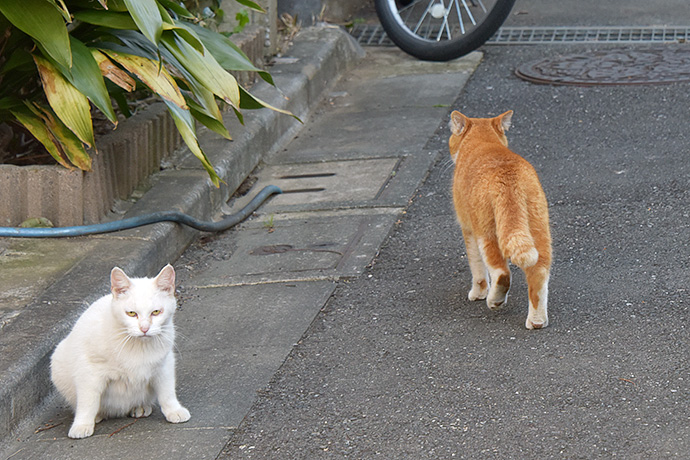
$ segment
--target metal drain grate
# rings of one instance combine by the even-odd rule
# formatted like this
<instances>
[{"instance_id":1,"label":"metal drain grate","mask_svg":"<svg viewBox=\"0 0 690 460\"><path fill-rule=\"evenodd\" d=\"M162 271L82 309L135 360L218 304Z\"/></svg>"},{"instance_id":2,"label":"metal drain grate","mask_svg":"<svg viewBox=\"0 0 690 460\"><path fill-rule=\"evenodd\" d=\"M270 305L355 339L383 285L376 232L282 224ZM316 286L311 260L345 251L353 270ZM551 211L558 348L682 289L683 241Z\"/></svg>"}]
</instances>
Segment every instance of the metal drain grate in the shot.
<instances>
[{"instance_id":1,"label":"metal drain grate","mask_svg":"<svg viewBox=\"0 0 690 460\"><path fill-rule=\"evenodd\" d=\"M351 29L350 33L357 41L361 46L394 46L394 43L390 40L380 24L357 24Z\"/></svg>"},{"instance_id":2,"label":"metal drain grate","mask_svg":"<svg viewBox=\"0 0 690 460\"><path fill-rule=\"evenodd\" d=\"M690 27L682 27L529 27L502 27L486 44L529 44L538 43L542 44L585 43L681 43L690 42Z\"/></svg>"},{"instance_id":3,"label":"metal drain grate","mask_svg":"<svg viewBox=\"0 0 690 460\"><path fill-rule=\"evenodd\" d=\"M546 44L591 43L639 43L643 44L656 43L690 43L690 26L658 27L635 27L627 26L625 27L503 27L486 43L495 45ZM380 24L359 24L354 26L350 32L361 46L395 46L388 37Z\"/></svg>"}]
</instances>

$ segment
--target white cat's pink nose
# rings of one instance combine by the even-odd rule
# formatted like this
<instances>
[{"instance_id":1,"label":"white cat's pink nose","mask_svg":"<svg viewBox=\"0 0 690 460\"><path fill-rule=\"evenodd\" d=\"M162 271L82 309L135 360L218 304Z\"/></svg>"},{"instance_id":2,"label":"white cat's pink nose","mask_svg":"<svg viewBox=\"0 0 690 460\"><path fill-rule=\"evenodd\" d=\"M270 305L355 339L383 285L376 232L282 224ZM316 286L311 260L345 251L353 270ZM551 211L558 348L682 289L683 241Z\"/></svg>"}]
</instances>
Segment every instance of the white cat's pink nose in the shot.
<instances>
[{"instance_id":1,"label":"white cat's pink nose","mask_svg":"<svg viewBox=\"0 0 690 460\"><path fill-rule=\"evenodd\" d=\"M142 322L144 323L140 323L139 327L140 329L144 334L147 333L150 328L150 324L147 322Z\"/></svg>"}]
</instances>

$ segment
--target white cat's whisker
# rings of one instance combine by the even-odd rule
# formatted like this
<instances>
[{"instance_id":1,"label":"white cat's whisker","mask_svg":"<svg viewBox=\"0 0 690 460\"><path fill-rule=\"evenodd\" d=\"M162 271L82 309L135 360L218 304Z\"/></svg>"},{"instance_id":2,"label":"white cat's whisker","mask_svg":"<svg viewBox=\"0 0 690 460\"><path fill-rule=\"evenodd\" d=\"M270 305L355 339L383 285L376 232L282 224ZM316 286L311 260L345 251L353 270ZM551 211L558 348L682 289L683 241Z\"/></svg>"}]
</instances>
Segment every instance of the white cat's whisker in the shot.
<instances>
[{"instance_id":1,"label":"white cat's whisker","mask_svg":"<svg viewBox=\"0 0 690 460\"><path fill-rule=\"evenodd\" d=\"M173 348L175 352L177 352L178 355L182 356L182 352L177 345L173 343Z\"/></svg>"},{"instance_id":2,"label":"white cat's whisker","mask_svg":"<svg viewBox=\"0 0 690 460\"><path fill-rule=\"evenodd\" d=\"M128 336L129 336L129 334L126 328L124 328L115 334L116 337L120 337L124 338Z\"/></svg>"},{"instance_id":3,"label":"white cat's whisker","mask_svg":"<svg viewBox=\"0 0 690 460\"><path fill-rule=\"evenodd\" d=\"M175 335L176 339L180 339L183 341L188 341L189 339L187 336L179 332L179 330L175 329Z\"/></svg>"},{"instance_id":4,"label":"white cat's whisker","mask_svg":"<svg viewBox=\"0 0 690 460\"><path fill-rule=\"evenodd\" d=\"M118 358L119 358L122 352L128 343L132 338L133 337L125 332L125 336L120 339L118 347L116 349L116 354Z\"/></svg>"}]
</instances>

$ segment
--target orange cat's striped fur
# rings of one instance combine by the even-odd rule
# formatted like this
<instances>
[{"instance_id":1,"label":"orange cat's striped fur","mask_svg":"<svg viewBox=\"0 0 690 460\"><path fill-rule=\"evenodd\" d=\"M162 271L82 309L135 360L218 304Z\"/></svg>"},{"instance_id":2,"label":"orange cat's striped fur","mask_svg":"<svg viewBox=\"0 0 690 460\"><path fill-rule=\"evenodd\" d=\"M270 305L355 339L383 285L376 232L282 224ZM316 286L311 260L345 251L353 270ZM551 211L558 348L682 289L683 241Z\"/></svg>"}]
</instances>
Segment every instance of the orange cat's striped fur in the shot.
<instances>
[{"instance_id":1,"label":"orange cat's striped fur","mask_svg":"<svg viewBox=\"0 0 690 460\"><path fill-rule=\"evenodd\" d=\"M508 259L525 272L528 285L529 309L526 324L527 329L539 329L548 325L547 301L551 258L551 242L547 201L535 170L525 159L508 149L505 132L509 129L513 112L509 111L497 117L484 119L469 118L456 111L451 114L450 128L452 132L449 142L450 152L455 165L453 188L454 204L465 242L472 278L472 287L468 296L470 300L486 299L489 308L497 309L506 302L511 280Z\"/></svg>"}]
</instances>

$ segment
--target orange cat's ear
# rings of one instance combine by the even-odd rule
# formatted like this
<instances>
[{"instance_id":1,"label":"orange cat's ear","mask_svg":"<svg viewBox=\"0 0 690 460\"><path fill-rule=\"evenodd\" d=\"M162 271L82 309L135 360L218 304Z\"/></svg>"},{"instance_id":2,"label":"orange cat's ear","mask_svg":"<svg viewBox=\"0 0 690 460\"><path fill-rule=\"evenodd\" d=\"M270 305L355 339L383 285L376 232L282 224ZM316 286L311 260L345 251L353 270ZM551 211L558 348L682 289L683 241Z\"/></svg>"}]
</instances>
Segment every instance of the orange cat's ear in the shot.
<instances>
[{"instance_id":1,"label":"orange cat's ear","mask_svg":"<svg viewBox=\"0 0 690 460\"><path fill-rule=\"evenodd\" d=\"M502 114L497 117L499 119L500 123L500 127L502 128L503 132L506 132L510 129L513 112L514 111L510 110Z\"/></svg>"},{"instance_id":2,"label":"orange cat's ear","mask_svg":"<svg viewBox=\"0 0 690 460\"><path fill-rule=\"evenodd\" d=\"M450 122L449 124L452 134L456 135L460 135L463 131L467 125L467 117L461 113L457 111L452 111L451 116Z\"/></svg>"},{"instance_id":3,"label":"orange cat's ear","mask_svg":"<svg viewBox=\"0 0 690 460\"><path fill-rule=\"evenodd\" d=\"M119 267L114 267L111 272L111 290L112 294L116 297L124 294L128 291L131 286L130 280L124 272Z\"/></svg>"}]
</instances>

